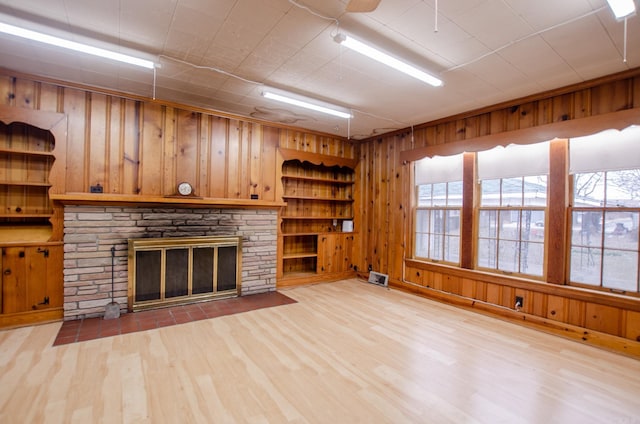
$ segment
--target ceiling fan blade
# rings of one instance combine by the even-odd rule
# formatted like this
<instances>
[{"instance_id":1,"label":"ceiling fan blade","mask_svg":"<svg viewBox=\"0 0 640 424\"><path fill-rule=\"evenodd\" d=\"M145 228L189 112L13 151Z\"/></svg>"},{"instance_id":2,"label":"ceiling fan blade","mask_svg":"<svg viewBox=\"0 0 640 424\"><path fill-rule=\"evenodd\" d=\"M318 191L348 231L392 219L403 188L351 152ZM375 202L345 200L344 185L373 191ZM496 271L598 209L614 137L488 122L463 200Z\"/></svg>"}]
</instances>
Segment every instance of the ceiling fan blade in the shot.
<instances>
[{"instance_id":1,"label":"ceiling fan blade","mask_svg":"<svg viewBox=\"0 0 640 424\"><path fill-rule=\"evenodd\" d=\"M350 0L347 6L346 10L347 12L360 13L372 12L377 8L381 0Z\"/></svg>"}]
</instances>

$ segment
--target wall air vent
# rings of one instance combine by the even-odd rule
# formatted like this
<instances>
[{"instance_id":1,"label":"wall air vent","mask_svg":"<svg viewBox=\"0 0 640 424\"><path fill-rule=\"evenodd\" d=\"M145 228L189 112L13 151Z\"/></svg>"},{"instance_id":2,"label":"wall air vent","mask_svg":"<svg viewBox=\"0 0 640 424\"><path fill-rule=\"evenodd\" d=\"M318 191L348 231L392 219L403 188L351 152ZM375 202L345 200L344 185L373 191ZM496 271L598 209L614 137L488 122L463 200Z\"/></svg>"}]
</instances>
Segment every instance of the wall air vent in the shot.
<instances>
[{"instance_id":1,"label":"wall air vent","mask_svg":"<svg viewBox=\"0 0 640 424\"><path fill-rule=\"evenodd\" d=\"M370 271L369 276L368 282L374 284L386 287L388 286L388 275L379 273L378 272Z\"/></svg>"}]
</instances>

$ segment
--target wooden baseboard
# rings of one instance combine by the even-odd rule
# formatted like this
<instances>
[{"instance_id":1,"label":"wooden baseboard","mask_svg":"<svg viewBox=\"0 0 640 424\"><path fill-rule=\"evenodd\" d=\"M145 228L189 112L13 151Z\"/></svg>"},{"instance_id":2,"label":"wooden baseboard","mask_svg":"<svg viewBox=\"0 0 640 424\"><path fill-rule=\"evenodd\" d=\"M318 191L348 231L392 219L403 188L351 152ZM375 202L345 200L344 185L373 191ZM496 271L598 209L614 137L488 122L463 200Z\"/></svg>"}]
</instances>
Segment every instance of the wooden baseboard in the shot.
<instances>
[{"instance_id":1,"label":"wooden baseboard","mask_svg":"<svg viewBox=\"0 0 640 424\"><path fill-rule=\"evenodd\" d=\"M608 334L529 314L465 297L405 282L389 281L391 287L468 310L505 320L576 341L585 344L609 350L635 358L640 360L640 342Z\"/></svg>"},{"instance_id":2,"label":"wooden baseboard","mask_svg":"<svg viewBox=\"0 0 640 424\"><path fill-rule=\"evenodd\" d=\"M31 311L8 314L0 314L0 328L5 329L57 321L62 321L64 314L63 307L51 309Z\"/></svg>"}]
</instances>

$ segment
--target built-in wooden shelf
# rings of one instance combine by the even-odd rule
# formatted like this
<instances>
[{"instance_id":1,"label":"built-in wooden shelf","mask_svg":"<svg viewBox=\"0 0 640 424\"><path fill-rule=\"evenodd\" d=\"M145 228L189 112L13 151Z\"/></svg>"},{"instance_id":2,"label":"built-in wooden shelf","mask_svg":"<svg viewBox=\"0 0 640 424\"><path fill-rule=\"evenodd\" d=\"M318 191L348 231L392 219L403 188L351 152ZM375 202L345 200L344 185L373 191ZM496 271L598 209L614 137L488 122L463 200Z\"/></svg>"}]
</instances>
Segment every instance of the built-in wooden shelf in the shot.
<instances>
[{"instance_id":1,"label":"built-in wooden shelf","mask_svg":"<svg viewBox=\"0 0 640 424\"><path fill-rule=\"evenodd\" d=\"M304 181L324 183L335 185L352 185L356 183L354 181L340 180L328 178L321 178L301 176L287 175L283 175L282 178L286 180L291 180Z\"/></svg>"},{"instance_id":2,"label":"built-in wooden shelf","mask_svg":"<svg viewBox=\"0 0 640 424\"><path fill-rule=\"evenodd\" d=\"M298 160L302 162L308 162L317 165L322 165L326 167L334 167L332 166L346 167L354 170L358 162L358 159L345 158L336 156L326 155L310 152L306 152L292 149L280 148L279 150L284 160Z\"/></svg>"},{"instance_id":3,"label":"built-in wooden shelf","mask_svg":"<svg viewBox=\"0 0 640 424\"><path fill-rule=\"evenodd\" d=\"M5 154L20 155L31 156L54 157L54 154L52 152L38 151L26 150L20 149L4 148L0 148L0 154Z\"/></svg>"},{"instance_id":4,"label":"built-in wooden shelf","mask_svg":"<svg viewBox=\"0 0 640 424\"><path fill-rule=\"evenodd\" d=\"M157 205L169 205L207 208L207 207L230 208L274 209L286 206L286 202L266 201L262 200L242 199L230 199L212 198L192 197L158 196L129 195L117 194L88 193L69 193L65 194L53 194L50 196L52 200L63 204L76 205L109 205L116 206L120 205L127 206L146 205L150 206Z\"/></svg>"},{"instance_id":5,"label":"built-in wooden shelf","mask_svg":"<svg viewBox=\"0 0 640 424\"><path fill-rule=\"evenodd\" d=\"M335 198L321 197L305 196L287 195L283 195L283 199L307 200L313 201L336 202L353 202L353 199L345 199Z\"/></svg>"},{"instance_id":6,"label":"built-in wooden shelf","mask_svg":"<svg viewBox=\"0 0 640 424\"><path fill-rule=\"evenodd\" d=\"M315 236L329 234L354 234L354 232L337 231L334 231L330 232L311 232L289 233L282 233L281 235L284 237L308 236Z\"/></svg>"},{"instance_id":7,"label":"built-in wooden shelf","mask_svg":"<svg viewBox=\"0 0 640 424\"><path fill-rule=\"evenodd\" d=\"M31 213L25 213L15 212L17 213L4 214L0 214L0 218L19 218L17 219L24 218L49 218L51 217L51 213L41 213L37 214Z\"/></svg>"},{"instance_id":8,"label":"built-in wooden shelf","mask_svg":"<svg viewBox=\"0 0 640 424\"><path fill-rule=\"evenodd\" d=\"M292 259L309 258L316 257L318 256L316 252L309 252L307 253L285 254L283 255L283 259Z\"/></svg>"},{"instance_id":9,"label":"built-in wooden shelf","mask_svg":"<svg viewBox=\"0 0 640 424\"><path fill-rule=\"evenodd\" d=\"M341 231L345 221L353 220L354 211L355 169L357 165L357 159L339 157L287 149L279 149L283 159L281 178L283 185L282 199L288 204L280 213L278 284L291 285L347 277L354 272L350 260L353 245L353 233Z\"/></svg>"},{"instance_id":10,"label":"built-in wooden shelf","mask_svg":"<svg viewBox=\"0 0 640 424\"><path fill-rule=\"evenodd\" d=\"M51 184L46 182L40 182L18 181L0 181L0 185L17 186L24 186L45 187L51 187Z\"/></svg>"},{"instance_id":11,"label":"built-in wooden shelf","mask_svg":"<svg viewBox=\"0 0 640 424\"><path fill-rule=\"evenodd\" d=\"M353 217L337 216L331 216L327 217L319 216L283 216L282 219L293 220L335 220L333 219L340 220L353 220Z\"/></svg>"}]
</instances>

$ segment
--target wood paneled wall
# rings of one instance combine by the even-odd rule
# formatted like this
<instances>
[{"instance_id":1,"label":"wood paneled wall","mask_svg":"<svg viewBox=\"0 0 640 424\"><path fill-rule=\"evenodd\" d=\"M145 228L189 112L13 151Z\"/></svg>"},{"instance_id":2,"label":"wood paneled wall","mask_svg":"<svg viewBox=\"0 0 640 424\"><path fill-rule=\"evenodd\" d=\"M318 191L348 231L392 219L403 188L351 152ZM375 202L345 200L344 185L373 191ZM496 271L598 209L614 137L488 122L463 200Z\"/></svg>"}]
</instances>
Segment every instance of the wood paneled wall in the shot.
<instances>
[{"instance_id":1,"label":"wood paneled wall","mask_svg":"<svg viewBox=\"0 0 640 424\"><path fill-rule=\"evenodd\" d=\"M506 307L513 308L512 299L517 291L513 282L504 277L493 278L489 285L483 277L472 278L474 271L466 271L464 279L446 267L429 264L430 273L418 276L421 267L406 266L406 259L411 257L411 194L411 163L400 158L400 152L468 140L571 120L576 120L640 107L640 69L635 70L532 97L414 127L413 133L406 131L369 139L362 144L357 179L361 181L362 191L357 197L360 214L355 220L360 236L355 239L354 262L360 270L372 269L389 275L390 282L399 285L411 284L478 300L502 309ZM549 295L545 290L537 290L535 286L546 287L546 283L535 283L527 287L526 313L635 340L640 337L640 299L633 298L623 305L611 299L613 295L596 293L581 301L572 300L572 288L566 286L562 296Z\"/></svg>"},{"instance_id":2,"label":"wood paneled wall","mask_svg":"<svg viewBox=\"0 0 640 424\"><path fill-rule=\"evenodd\" d=\"M187 181L193 185L195 194L204 198L249 199L251 194L257 194L262 201L277 201L278 170L277 147L281 147L349 158L358 158L358 146L343 138L306 132L230 116L220 116L205 110L102 91L29 76L16 76L7 70L0 70L0 102L8 106L63 113L68 116L68 127L65 187L59 193L88 193L91 186L101 184L105 193L148 196L175 195L178 182Z\"/></svg>"}]
</instances>

